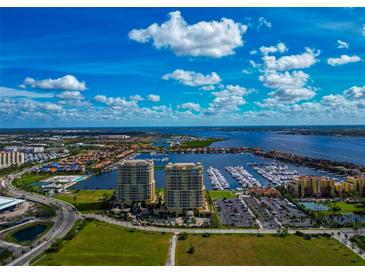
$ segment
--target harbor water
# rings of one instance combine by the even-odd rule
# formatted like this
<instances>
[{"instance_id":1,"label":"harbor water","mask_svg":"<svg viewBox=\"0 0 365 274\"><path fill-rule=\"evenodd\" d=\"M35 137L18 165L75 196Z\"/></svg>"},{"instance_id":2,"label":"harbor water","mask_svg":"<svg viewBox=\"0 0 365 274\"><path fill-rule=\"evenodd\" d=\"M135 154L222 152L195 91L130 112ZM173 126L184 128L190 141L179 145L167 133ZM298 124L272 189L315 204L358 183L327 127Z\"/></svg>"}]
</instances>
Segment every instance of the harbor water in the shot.
<instances>
[{"instance_id":1,"label":"harbor water","mask_svg":"<svg viewBox=\"0 0 365 274\"><path fill-rule=\"evenodd\" d=\"M164 187L165 177L164 167L169 162L177 163L192 162L201 162L204 167L204 182L207 189L212 189L206 170L211 166L218 169L230 185L231 189L236 189L237 187L241 187L237 180L233 178L231 174L225 169L228 166L243 166L256 179L264 186L268 185L270 182L257 173L253 168L251 164L278 163L270 159L261 158L249 153L241 154L183 154L171 153L169 154L139 154L135 159L153 159L155 167L155 175L156 189ZM92 176L85 180L71 187L71 189L112 189L116 187L116 179L117 181L116 170L98 175ZM296 170L299 175L326 175L331 177L335 177L330 174L307 167L286 164L290 170Z\"/></svg>"}]
</instances>

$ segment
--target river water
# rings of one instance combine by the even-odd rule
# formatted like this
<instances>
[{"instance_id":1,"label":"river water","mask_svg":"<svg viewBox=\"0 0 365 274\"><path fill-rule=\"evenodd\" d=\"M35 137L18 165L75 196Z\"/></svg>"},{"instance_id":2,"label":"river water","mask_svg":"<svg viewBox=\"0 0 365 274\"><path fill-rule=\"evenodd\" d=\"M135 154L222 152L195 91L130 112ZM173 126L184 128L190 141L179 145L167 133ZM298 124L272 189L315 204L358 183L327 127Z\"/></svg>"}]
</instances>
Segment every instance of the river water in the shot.
<instances>
[{"instance_id":1,"label":"river water","mask_svg":"<svg viewBox=\"0 0 365 274\"><path fill-rule=\"evenodd\" d=\"M241 131L205 130L190 128L192 129L165 129L168 133L185 134L206 137L226 138L226 141L216 142L211 145L213 147L237 147L241 146L252 147L259 147L265 150L275 150L284 152L288 152L304 156L348 162L365 165L365 138L361 137L320 136L318 135L292 135L282 134L277 131Z\"/></svg>"}]
</instances>

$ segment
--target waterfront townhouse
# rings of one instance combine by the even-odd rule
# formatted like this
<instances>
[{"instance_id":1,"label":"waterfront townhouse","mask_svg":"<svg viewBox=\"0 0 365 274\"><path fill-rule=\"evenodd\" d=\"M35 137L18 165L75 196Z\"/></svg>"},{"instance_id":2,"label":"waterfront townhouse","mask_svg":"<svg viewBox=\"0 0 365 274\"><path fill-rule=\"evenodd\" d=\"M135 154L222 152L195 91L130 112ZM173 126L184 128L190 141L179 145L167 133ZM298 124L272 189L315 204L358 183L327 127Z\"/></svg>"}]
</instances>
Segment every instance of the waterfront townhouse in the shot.
<instances>
[{"instance_id":1,"label":"waterfront townhouse","mask_svg":"<svg viewBox=\"0 0 365 274\"><path fill-rule=\"evenodd\" d=\"M168 211L179 214L187 211L188 210L201 211L205 209L205 196L204 198L205 189L203 177L203 167L201 163L168 163L165 169L166 173L165 192L165 205Z\"/></svg>"},{"instance_id":2,"label":"waterfront townhouse","mask_svg":"<svg viewBox=\"0 0 365 274\"><path fill-rule=\"evenodd\" d=\"M117 185L117 199L122 203L128 205L138 202L144 202L148 204L154 203L155 199L155 191L154 168L154 164L152 160L125 160L118 166Z\"/></svg>"}]
</instances>

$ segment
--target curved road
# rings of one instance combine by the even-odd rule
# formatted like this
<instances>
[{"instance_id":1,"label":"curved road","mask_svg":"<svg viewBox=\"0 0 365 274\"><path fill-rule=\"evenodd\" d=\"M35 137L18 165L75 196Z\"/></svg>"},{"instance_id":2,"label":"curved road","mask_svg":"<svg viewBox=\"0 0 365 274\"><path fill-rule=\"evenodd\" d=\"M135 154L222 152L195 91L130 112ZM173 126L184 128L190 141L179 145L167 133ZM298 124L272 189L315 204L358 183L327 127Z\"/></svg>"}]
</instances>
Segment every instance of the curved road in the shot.
<instances>
[{"instance_id":1,"label":"curved road","mask_svg":"<svg viewBox=\"0 0 365 274\"><path fill-rule=\"evenodd\" d=\"M51 230L47 233L38 241L38 245L9 264L10 265L28 265L31 260L46 250L55 240L60 239L66 235L68 231L72 228L76 220L80 217L80 213L71 205L67 203L62 201L37 194L24 191L16 188L12 185L12 181L28 172L32 169L30 167L19 172L8 175L2 182L2 186L6 193L14 197L28 200L36 203L40 203L48 206L52 205L56 206L57 210L57 214L54 221L54 225Z\"/></svg>"}]
</instances>

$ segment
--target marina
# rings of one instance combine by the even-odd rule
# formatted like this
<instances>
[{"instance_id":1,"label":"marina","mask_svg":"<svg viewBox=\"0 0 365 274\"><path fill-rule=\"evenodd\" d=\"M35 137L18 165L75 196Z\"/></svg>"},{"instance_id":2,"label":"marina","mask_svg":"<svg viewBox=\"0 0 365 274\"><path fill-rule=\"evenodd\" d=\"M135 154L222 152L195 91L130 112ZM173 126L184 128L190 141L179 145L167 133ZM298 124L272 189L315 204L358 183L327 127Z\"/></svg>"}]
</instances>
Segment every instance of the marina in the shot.
<instances>
[{"instance_id":1,"label":"marina","mask_svg":"<svg viewBox=\"0 0 365 274\"><path fill-rule=\"evenodd\" d=\"M236 179L242 187L246 188L256 186L261 186L261 183L256 179L242 166L229 166L225 168L232 176L232 177Z\"/></svg>"},{"instance_id":2,"label":"marina","mask_svg":"<svg viewBox=\"0 0 365 274\"><path fill-rule=\"evenodd\" d=\"M230 185L218 169L214 168L211 166L205 171L208 173L208 177L210 181L211 184L215 190L219 190L230 189Z\"/></svg>"},{"instance_id":3,"label":"marina","mask_svg":"<svg viewBox=\"0 0 365 274\"><path fill-rule=\"evenodd\" d=\"M282 165L281 161L274 161L259 157L249 153L239 154L235 154L227 153L223 154L219 153L213 154L200 154L186 153L182 154L176 153L158 153L154 154L148 153L136 153L128 157L128 159L153 159L155 164L154 173L156 185L156 189L164 187L165 181L165 174L164 167L169 162L181 163L192 162L200 162L203 164L205 173L210 166L211 166L218 170L221 174L228 182L231 189L239 189L243 188L239 181L233 178L229 172L225 169L228 162L232 166L241 166L257 180L262 186L266 186L272 184L272 183L254 170L252 163L259 165L265 164L269 165L273 163ZM116 170L112 170L109 172L105 172L101 174L94 175L70 187L72 189L111 189L115 188L116 182ZM289 164L286 165L290 171L297 171L299 175L309 175L328 176L329 174L325 172L311 168ZM207 189L210 190L214 188L208 176L204 176L204 182ZM169 161L160 161L165 157L169 157Z\"/></svg>"},{"instance_id":4,"label":"marina","mask_svg":"<svg viewBox=\"0 0 365 274\"><path fill-rule=\"evenodd\" d=\"M256 172L266 179L271 183L275 185L280 185L292 181L294 177L298 175L298 172L295 170L290 170L288 166L283 164L279 164L274 162L273 163L265 164L255 164L257 163L250 164Z\"/></svg>"}]
</instances>

